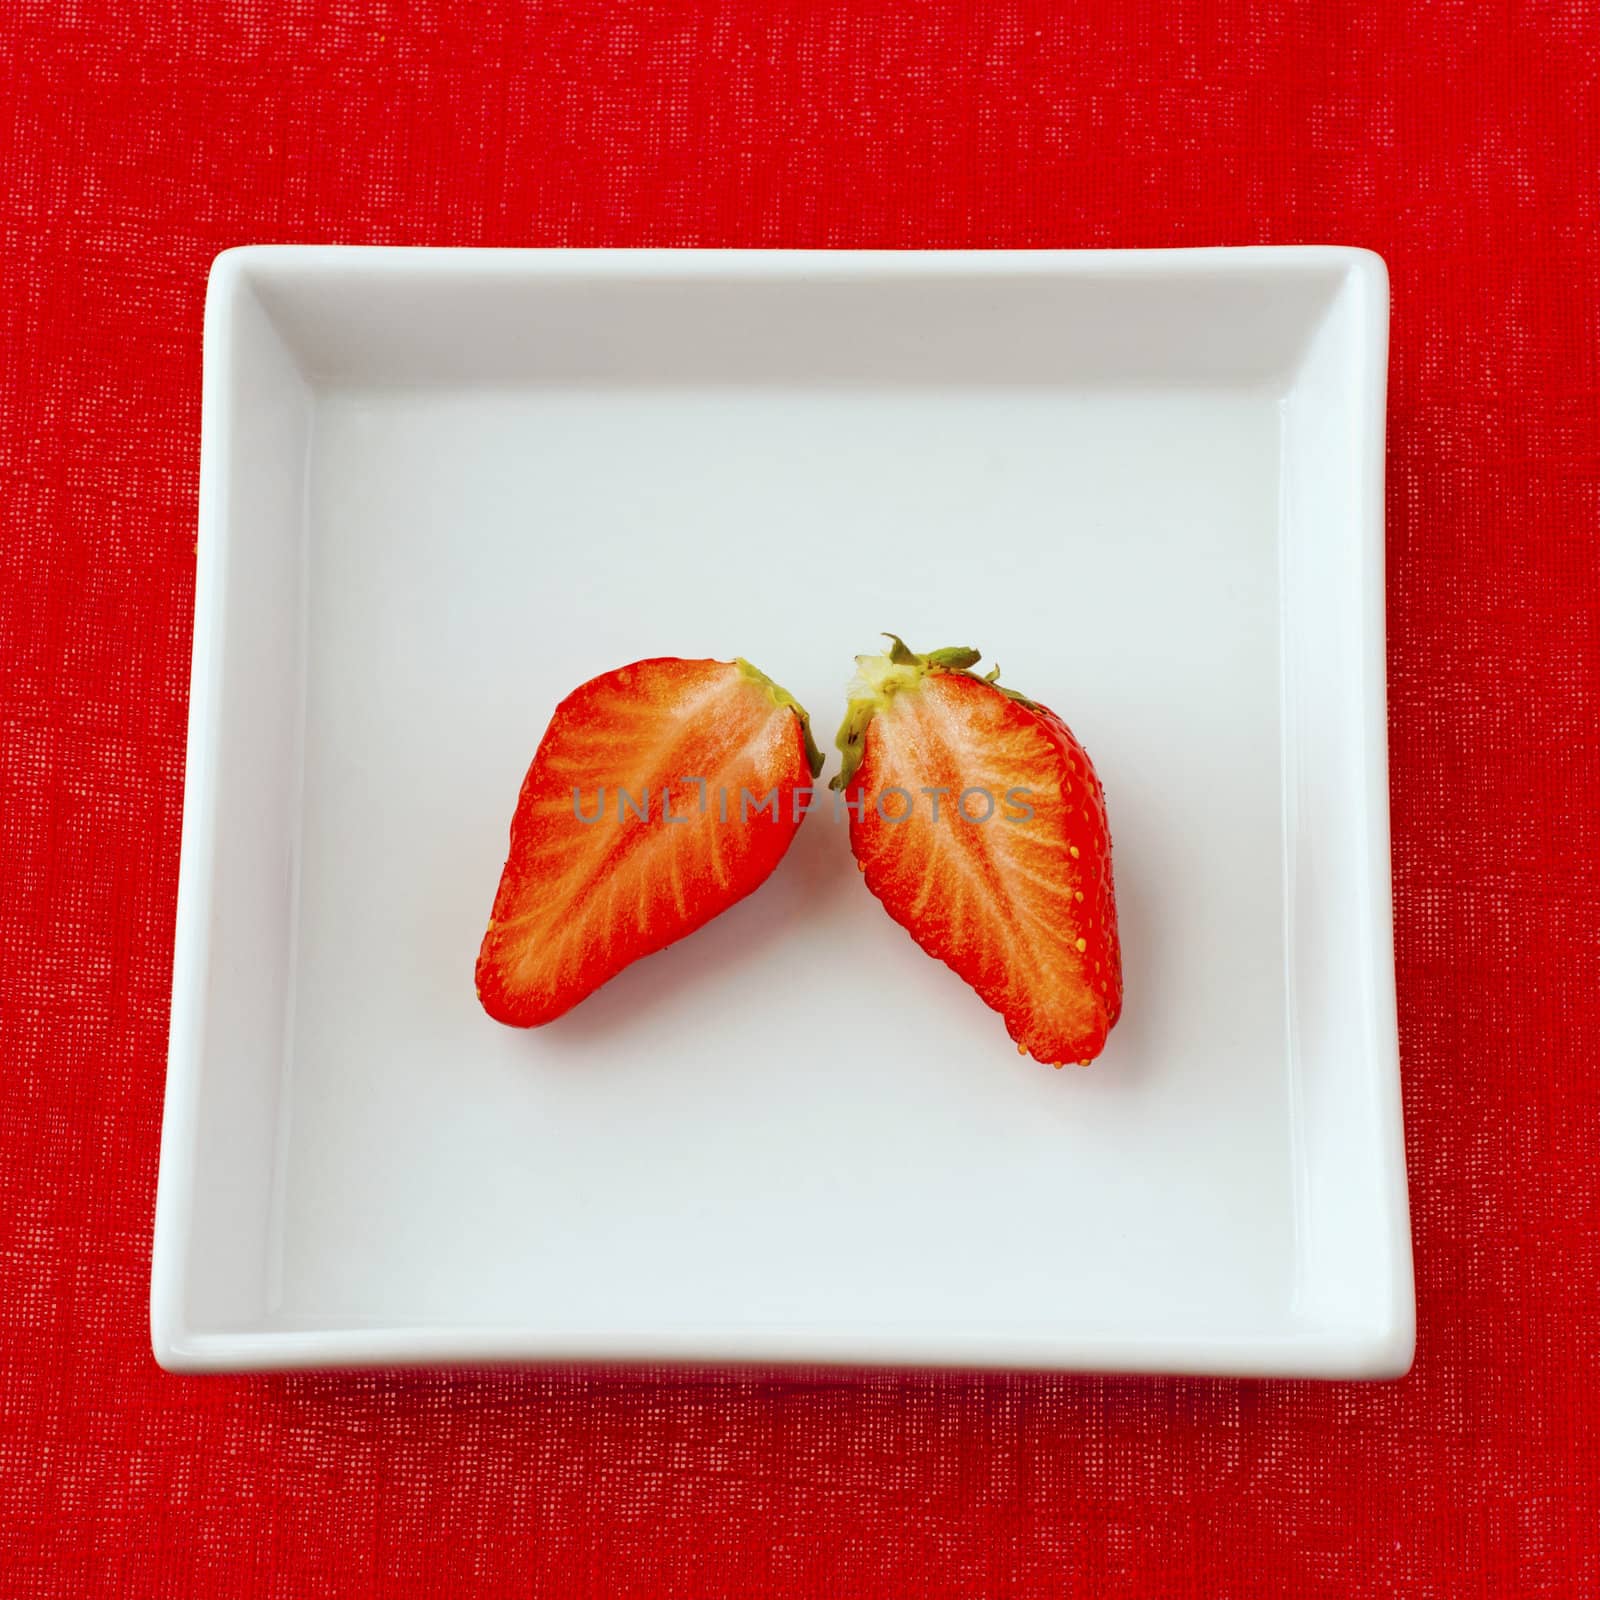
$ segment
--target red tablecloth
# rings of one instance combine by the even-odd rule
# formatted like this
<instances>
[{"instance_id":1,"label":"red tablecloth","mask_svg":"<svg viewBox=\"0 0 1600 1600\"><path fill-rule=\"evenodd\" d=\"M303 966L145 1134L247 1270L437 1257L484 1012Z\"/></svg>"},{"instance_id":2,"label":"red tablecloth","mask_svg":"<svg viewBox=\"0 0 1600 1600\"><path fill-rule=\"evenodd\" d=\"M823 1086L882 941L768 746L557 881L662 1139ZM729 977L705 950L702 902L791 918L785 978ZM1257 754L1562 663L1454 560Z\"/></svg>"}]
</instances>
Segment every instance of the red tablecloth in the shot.
<instances>
[{"instance_id":1,"label":"red tablecloth","mask_svg":"<svg viewBox=\"0 0 1600 1600\"><path fill-rule=\"evenodd\" d=\"M197 1595L468 1592L1009 1596L1570 1595L1600 1592L1600 734L1600 13L1594 4L961 3L358 4L353 0L93 4L15 0L0 16L0 1068L0 1593ZM429 1374L185 1380L159 1373L147 1349L146 1295L167 1012L191 622L202 289L212 254L238 242L294 240L488 245L1147 246L1319 241L1371 245L1389 260L1394 296L1389 513L1390 675L1398 979L1420 1311L1417 1369L1392 1387L938 1375Z\"/></svg>"}]
</instances>

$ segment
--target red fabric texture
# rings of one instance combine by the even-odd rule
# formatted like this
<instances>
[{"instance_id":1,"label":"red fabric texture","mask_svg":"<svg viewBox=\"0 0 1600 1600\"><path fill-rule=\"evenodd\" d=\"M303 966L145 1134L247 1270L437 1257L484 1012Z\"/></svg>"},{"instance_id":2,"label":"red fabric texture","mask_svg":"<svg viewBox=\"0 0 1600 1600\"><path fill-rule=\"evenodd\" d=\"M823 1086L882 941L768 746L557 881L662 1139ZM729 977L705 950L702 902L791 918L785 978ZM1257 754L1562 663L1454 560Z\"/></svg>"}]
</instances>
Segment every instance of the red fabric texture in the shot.
<instances>
[{"instance_id":1,"label":"red fabric texture","mask_svg":"<svg viewBox=\"0 0 1600 1600\"><path fill-rule=\"evenodd\" d=\"M1600 985L1600 12L1593 3L962 3L355 4L353 0L19 3L0 9L0 1200L0 1593L200 1596L474 1592L984 1596L1569 1596L1600 1592ZM258 240L454 244L979 247L1350 242L1386 256L1394 287L1388 514L1393 827L1401 1042L1420 1306L1416 1370L1385 1386L966 1375L486 1372L182 1379L159 1373L148 1350L146 1301L168 1003L192 606L202 291L215 252Z\"/></svg>"}]
</instances>

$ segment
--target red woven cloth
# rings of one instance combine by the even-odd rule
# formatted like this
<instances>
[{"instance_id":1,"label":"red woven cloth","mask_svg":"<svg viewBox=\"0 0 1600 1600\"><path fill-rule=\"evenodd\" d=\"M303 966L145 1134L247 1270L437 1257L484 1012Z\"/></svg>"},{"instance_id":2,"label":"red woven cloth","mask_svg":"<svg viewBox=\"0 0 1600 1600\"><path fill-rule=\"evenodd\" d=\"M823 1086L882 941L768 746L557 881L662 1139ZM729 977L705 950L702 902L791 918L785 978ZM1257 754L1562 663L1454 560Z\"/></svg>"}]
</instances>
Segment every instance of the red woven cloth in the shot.
<instances>
[{"instance_id":1,"label":"red woven cloth","mask_svg":"<svg viewBox=\"0 0 1600 1600\"><path fill-rule=\"evenodd\" d=\"M1600 1592L1600 503L1600 10L1578 3L921 3L359 4L352 0L19 3L0 7L0 1593L198 1596L471 1593L871 1596L1574 1596ZM192 605L202 290L210 257L236 243L294 240L487 245L1148 246L1322 241L1373 246L1390 262L1394 297L1389 513L1390 686L1398 985L1421 1332L1414 1374L1390 1387L1000 1376L509 1372L186 1380L160 1374L148 1353L146 1298L167 1015Z\"/></svg>"}]
</instances>

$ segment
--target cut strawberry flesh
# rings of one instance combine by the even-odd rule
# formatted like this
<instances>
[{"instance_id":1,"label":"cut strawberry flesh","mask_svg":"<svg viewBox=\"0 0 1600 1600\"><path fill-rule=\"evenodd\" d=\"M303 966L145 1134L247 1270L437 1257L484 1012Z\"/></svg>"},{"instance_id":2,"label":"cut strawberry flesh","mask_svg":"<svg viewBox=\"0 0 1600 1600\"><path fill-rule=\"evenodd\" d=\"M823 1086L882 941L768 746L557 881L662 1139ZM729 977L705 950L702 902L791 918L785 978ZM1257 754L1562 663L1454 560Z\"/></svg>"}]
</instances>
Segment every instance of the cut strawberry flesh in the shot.
<instances>
[{"instance_id":1,"label":"cut strawberry flesh","mask_svg":"<svg viewBox=\"0 0 1600 1600\"><path fill-rule=\"evenodd\" d=\"M1052 1065L1092 1060L1101 1050L1121 1007L1121 969L1103 794L1085 752L1058 716L964 670L977 653L961 651L916 657L897 642L894 654L861 658L862 672L842 734L851 841L868 886L925 951L950 965L1001 1017L1022 1051ZM939 656L965 665L937 666Z\"/></svg>"},{"instance_id":2,"label":"cut strawberry flesh","mask_svg":"<svg viewBox=\"0 0 1600 1600\"><path fill-rule=\"evenodd\" d=\"M509 853L477 964L477 991L485 1010L499 1021L527 1027L552 1021L630 964L694 931L756 888L777 867L805 812L794 791L808 786L817 767L803 710L748 663L658 658L634 663L583 684L558 706L525 779L512 823Z\"/></svg>"}]
</instances>

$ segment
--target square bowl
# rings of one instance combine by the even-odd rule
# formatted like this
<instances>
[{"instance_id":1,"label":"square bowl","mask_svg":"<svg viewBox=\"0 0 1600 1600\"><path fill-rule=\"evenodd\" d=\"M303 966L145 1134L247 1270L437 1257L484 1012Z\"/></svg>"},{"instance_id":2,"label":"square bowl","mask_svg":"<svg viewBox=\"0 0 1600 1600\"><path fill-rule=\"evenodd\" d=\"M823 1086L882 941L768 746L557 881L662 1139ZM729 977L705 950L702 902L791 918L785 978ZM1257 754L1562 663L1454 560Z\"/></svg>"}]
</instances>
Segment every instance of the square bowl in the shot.
<instances>
[{"instance_id":1,"label":"square bowl","mask_svg":"<svg viewBox=\"0 0 1600 1600\"><path fill-rule=\"evenodd\" d=\"M161 1364L181 1370L511 1359L919 1364L1337 1376L1394 1376L1410 1365L1414 1320L1392 974L1385 726L1383 462L1388 279L1376 256L1337 248L1068 253L506 252L254 247L219 257L207 296L197 602L169 1067L153 1259L152 1340ZM903 935L859 885L843 829L819 809L768 885L695 936L630 969L557 1024L526 1034L493 1024L476 1004L472 971L521 777L555 702L596 672L648 655L750 656L832 728L852 661L887 628L923 647L973 642L1074 725L1108 790L1126 976L1125 1016L1092 1070L1054 1073L1018 1056L997 1017Z\"/></svg>"}]
</instances>

